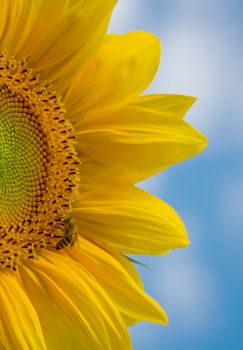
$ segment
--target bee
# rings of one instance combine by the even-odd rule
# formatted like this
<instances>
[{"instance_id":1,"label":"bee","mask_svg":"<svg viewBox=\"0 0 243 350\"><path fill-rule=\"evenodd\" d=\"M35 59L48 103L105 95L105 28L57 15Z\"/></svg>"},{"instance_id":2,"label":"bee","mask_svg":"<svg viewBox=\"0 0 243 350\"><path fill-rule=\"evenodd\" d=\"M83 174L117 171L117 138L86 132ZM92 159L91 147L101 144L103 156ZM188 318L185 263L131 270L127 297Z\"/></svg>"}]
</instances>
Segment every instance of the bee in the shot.
<instances>
[{"instance_id":1,"label":"bee","mask_svg":"<svg viewBox=\"0 0 243 350\"><path fill-rule=\"evenodd\" d=\"M69 245L73 246L77 237L77 228L72 217L70 216L68 216L64 219L63 224L63 237L57 242L56 246L56 250L60 250L63 249Z\"/></svg>"}]
</instances>

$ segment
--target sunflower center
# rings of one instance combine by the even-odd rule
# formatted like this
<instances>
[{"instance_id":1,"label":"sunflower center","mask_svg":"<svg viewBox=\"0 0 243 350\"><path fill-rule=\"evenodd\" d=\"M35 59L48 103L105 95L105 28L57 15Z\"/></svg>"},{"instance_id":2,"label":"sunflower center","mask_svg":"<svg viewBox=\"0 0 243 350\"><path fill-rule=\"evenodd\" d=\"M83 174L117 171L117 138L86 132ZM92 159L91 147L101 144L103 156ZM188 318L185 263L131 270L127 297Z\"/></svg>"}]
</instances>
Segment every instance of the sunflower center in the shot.
<instances>
[{"instance_id":1,"label":"sunflower center","mask_svg":"<svg viewBox=\"0 0 243 350\"><path fill-rule=\"evenodd\" d=\"M34 258L41 248L53 249L63 235L63 225L71 208L74 192L78 185L78 163L73 143L72 127L65 118L65 111L60 98L50 90L50 86L40 81L38 76L29 69L25 61L18 61L8 55L3 51L0 55L0 267L16 270L22 259Z\"/></svg>"},{"instance_id":2,"label":"sunflower center","mask_svg":"<svg viewBox=\"0 0 243 350\"><path fill-rule=\"evenodd\" d=\"M45 180L47 176L47 170L45 165L47 152L47 144L45 136L34 116L24 104L24 101L19 101L17 96L13 94L5 88L0 89L0 204L1 220L4 226L19 223L19 218L23 219L34 214L39 206L45 186Z\"/></svg>"}]
</instances>

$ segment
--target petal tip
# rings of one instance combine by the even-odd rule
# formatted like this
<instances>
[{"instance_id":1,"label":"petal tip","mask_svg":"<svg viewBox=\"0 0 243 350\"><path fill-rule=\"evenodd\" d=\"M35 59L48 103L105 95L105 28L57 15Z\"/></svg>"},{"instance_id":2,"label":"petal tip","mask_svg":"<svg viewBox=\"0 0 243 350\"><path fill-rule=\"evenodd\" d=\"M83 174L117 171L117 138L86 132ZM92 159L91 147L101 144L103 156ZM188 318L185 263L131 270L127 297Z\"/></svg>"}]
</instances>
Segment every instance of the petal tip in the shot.
<instances>
[{"instance_id":1,"label":"petal tip","mask_svg":"<svg viewBox=\"0 0 243 350\"><path fill-rule=\"evenodd\" d=\"M201 133L198 139L199 141L199 150L200 152L204 150L208 145L208 140L206 136L202 134Z\"/></svg>"},{"instance_id":2,"label":"petal tip","mask_svg":"<svg viewBox=\"0 0 243 350\"><path fill-rule=\"evenodd\" d=\"M158 315L159 317L155 320L153 321L156 323L166 326L168 326L169 322L169 320L167 314L161 306L159 306L159 315Z\"/></svg>"}]
</instances>

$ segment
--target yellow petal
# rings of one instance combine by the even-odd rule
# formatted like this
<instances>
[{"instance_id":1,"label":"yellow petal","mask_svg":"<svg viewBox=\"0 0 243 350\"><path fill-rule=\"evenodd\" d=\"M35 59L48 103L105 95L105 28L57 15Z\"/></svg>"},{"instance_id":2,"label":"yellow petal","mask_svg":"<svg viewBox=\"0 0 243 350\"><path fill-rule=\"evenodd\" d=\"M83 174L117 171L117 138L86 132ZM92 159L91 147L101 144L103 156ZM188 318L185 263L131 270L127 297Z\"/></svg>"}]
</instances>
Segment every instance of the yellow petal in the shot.
<instances>
[{"instance_id":1,"label":"yellow petal","mask_svg":"<svg viewBox=\"0 0 243 350\"><path fill-rule=\"evenodd\" d=\"M58 0L54 0L50 2L43 0L38 1L24 0L13 0L9 1L0 1L0 8L2 17L0 31L0 47L8 49L9 53L20 58L27 57L31 55L43 45L45 41L51 33L56 31L60 22L65 16L68 11L70 0L63 0L62 6L58 6Z\"/></svg>"},{"instance_id":2,"label":"yellow petal","mask_svg":"<svg viewBox=\"0 0 243 350\"><path fill-rule=\"evenodd\" d=\"M104 187L101 189L91 191L81 196L79 202L75 203L73 210L73 215L79 227L79 232L89 232L90 237L95 237L115 248L122 253L147 254L159 254L175 248L179 248L188 245L188 241L185 228L177 213L167 204L161 200L137 188L120 188Z\"/></svg>"},{"instance_id":3,"label":"yellow petal","mask_svg":"<svg viewBox=\"0 0 243 350\"><path fill-rule=\"evenodd\" d=\"M3 350L7 350L7 349L4 345L0 339L0 349Z\"/></svg>"},{"instance_id":4,"label":"yellow petal","mask_svg":"<svg viewBox=\"0 0 243 350\"><path fill-rule=\"evenodd\" d=\"M109 109L90 114L76 125L77 147L80 153L85 153L92 159L98 162L106 164L120 170L123 176L129 178L131 182L137 182L146 178L160 171L173 164L181 161L193 156L204 149L206 144L206 138L196 130L184 121L178 118L171 118L171 115L166 115L162 113L146 109L134 107L125 107L127 108Z\"/></svg>"},{"instance_id":5,"label":"yellow petal","mask_svg":"<svg viewBox=\"0 0 243 350\"><path fill-rule=\"evenodd\" d=\"M27 292L26 294L19 283L18 274L3 274L2 272L0 282L0 310L1 308L0 317L1 321L0 338L7 350L24 350L28 349L47 350L41 328L39 319L35 309L29 298Z\"/></svg>"},{"instance_id":6,"label":"yellow petal","mask_svg":"<svg viewBox=\"0 0 243 350\"><path fill-rule=\"evenodd\" d=\"M80 236L79 241L79 249L69 249L69 255L87 269L95 278L95 279L106 292L117 306L122 313L137 320L144 320L161 323L167 323L167 317L165 313L157 303L144 292L142 288L138 285L118 260L117 260L110 254L84 238Z\"/></svg>"},{"instance_id":7,"label":"yellow petal","mask_svg":"<svg viewBox=\"0 0 243 350\"><path fill-rule=\"evenodd\" d=\"M136 182L134 179L137 177L133 177L134 174L129 172L125 169L95 161L89 158L85 157L80 157L81 162L80 169L81 177L80 190L84 189L84 192L91 189L96 188L99 186L107 185L116 186L125 185Z\"/></svg>"},{"instance_id":8,"label":"yellow petal","mask_svg":"<svg viewBox=\"0 0 243 350\"><path fill-rule=\"evenodd\" d=\"M142 108L150 109L167 114L171 115L175 117L182 118L188 110L193 104L197 98L189 96L172 94L157 94L155 95L149 95L141 96L134 100L130 105Z\"/></svg>"},{"instance_id":9,"label":"yellow petal","mask_svg":"<svg viewBox=\"0 0 243 350\"><path fill-rule=\"evenodd\" d=\"M50 82L55 83L55 89L62 93L73 78L73 75L77 73L93 52L104 35L107 27L109 17L116 0L106 0L99 2L92 0L88 1L84 0L77 1L67 0L63 0L60 7L60 0L54 0L49 1L43 0L37 1L25 0L13 0L9 1L2 1L0 6L2 23L2 30L0 33L0 47L7 48L10 54L19 58L28 57L28 65L38 71L41 75L41 79L46 79ZM1 14L7 12L8 14L5 18Z\"/></svg>"},{"instance_id":10,"label":"yellow petal","mask_svg":"<svg viewBox=\"0 0 243 350\"><path fill-rule=\"evenodd\" d=\"M138 321L140 320L137 320L125 314L121 313L122 316L127 326L132 326L140 322Z\"/></svg>"},{"instance_id":11,"label":"yellow petal","mask_svg":"<svg viewBox=\"0 0 243 350\"><path fill-rule=\"evenodd\" d=\"M80 266L76 264L68 257L61 253L44 252L43 257L34 263L26 265L21 272L25 286L31 291L31 298L33 303L38 311L47 343L49 349L62 349L67 350L72 349L76 350L81 349L109 350L116 349L122 350L131 348L130 342L126 327L116 308L114 307L112 302L94 279Z\"/></svg>"},{"instance_id":12,"label":"yellow petal","mask_svg":"<svg viewBox=\"0 0 243 350\"><path fill-rule=\"evenodd\" d=\"M143 32L132 32L122 35L107 35L104 43L93 59L87 66L71 87L66 97L65 103L69 112L69 116L72 121L78 120L86 109L100 108L109 105L120 104L131 100L145 90L155 75L159 63L160 53L160 45L158 40L154 35Z\"/></svg>"}]
</instances>

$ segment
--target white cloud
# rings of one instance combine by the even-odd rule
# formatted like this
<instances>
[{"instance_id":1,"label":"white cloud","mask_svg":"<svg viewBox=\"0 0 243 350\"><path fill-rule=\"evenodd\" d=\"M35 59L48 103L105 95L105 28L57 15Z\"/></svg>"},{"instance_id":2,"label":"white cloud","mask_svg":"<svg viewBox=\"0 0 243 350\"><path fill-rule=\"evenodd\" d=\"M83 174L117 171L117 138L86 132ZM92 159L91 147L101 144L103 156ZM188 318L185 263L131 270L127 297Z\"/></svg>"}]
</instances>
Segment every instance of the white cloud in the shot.
<instances>
[{"instance_id":1,"label":"white cloud","mask_svg":"<svg viewBox=\"0 0 243 350\"><path fill-rule=\"evenodd\" d=\"M172 3L177 7L181 6L181 8L187 11L191 9L199 9L204 8L208 9L213 7L214 8L218 6L220 3L221 7L222 5L228 3L226 2L230 0L227 0L187 0L171 0Z\"/></svg>"},{"instance_id":2,"label":"white cloud","mask_svg":"<svg viewBox=\"0 0 243 350\"><path fill-rule=\"evenodd\" d=\"M188 251L185 256L173 254L171 259L169 254L160 265L156 272L159 277L156 281L154 287L161 296L162 304L167 306L169 312L171 324L182 330L201 333L210 326L210 320L215 319L215 309L217 309L219 290L218 292L215 280L208 269L189 256Z\"/></svg>"},{"instance_id":3,"label":"white cloud","mask_svg":"<svg viewBox=\"0 0 243 350\"><path fill-rule=\"evenodd\" d=\"M220 125L222 125L221 115L222 107L228 93L225 78L225 62L221 60L226 58L221 49L223 49L214 44L222 38L213 36L211 31L206 28L201 28L194 23L193 24L188 23L186 19L172 23L167 33L163 33L164 41L164 52L159 73L159 77L156 84L158 89L161 90L197 96L198 100L190 115L189 120L197 124L197 126L210 135L220 133Z\"/></svg>"}]
</instances>

